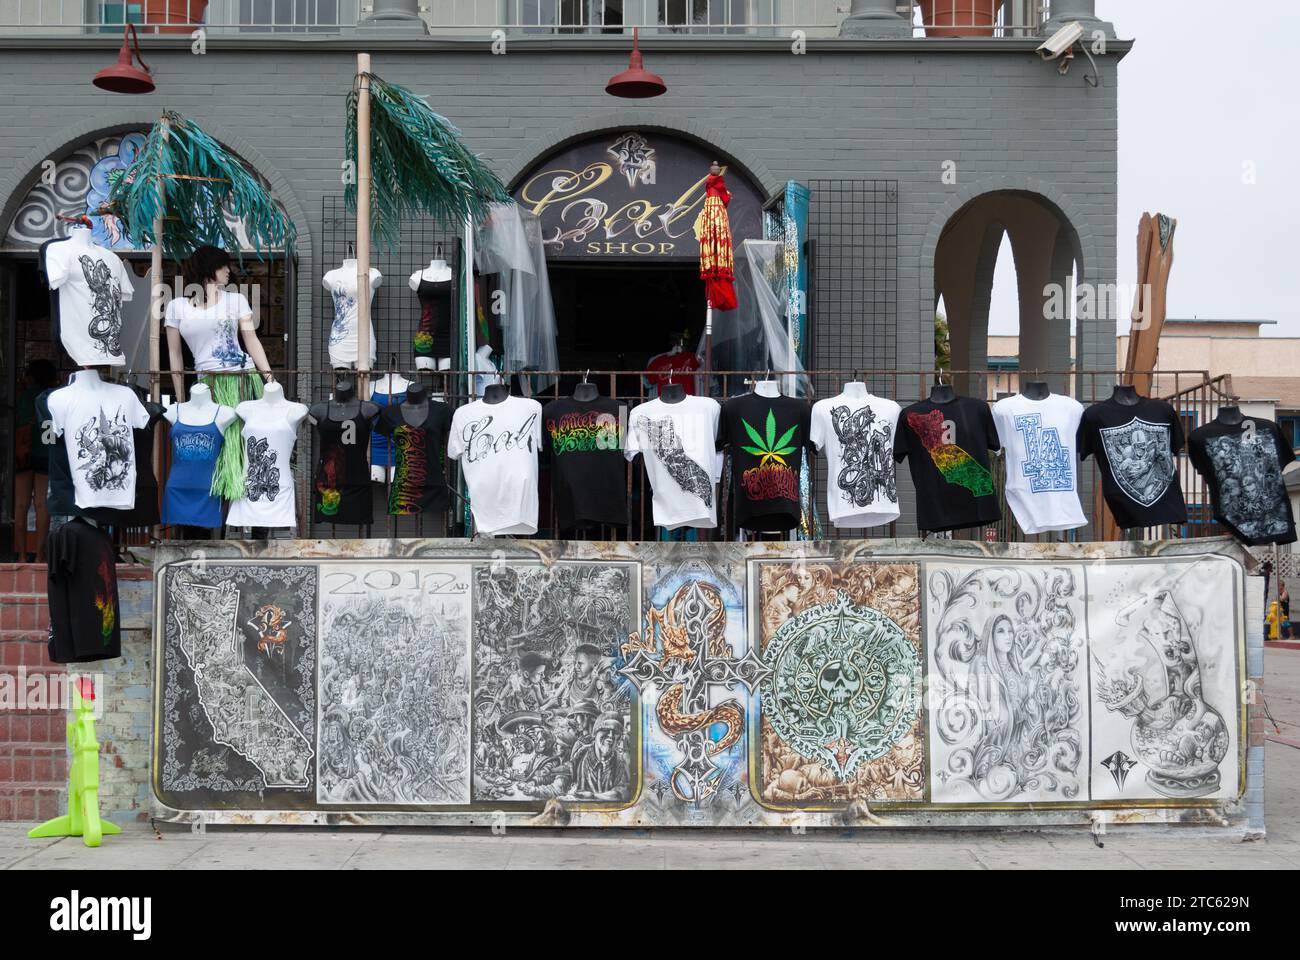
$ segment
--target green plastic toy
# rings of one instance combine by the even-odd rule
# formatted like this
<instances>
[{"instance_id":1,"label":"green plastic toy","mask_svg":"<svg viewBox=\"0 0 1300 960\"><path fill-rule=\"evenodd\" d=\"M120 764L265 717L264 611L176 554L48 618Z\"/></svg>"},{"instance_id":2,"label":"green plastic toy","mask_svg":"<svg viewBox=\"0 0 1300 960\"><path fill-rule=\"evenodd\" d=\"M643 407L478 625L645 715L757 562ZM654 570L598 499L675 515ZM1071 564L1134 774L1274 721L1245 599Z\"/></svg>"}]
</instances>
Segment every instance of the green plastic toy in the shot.
<instances>
[{"instance_id":1,"label":"green plastic toy","mask_svg":"<svg viewBox=\"0 0 1300 960\"><path fill-rule=\"evenodd\" d=\"M72 689L73 717L67 727L67 741L72 754L69 782L69 813L46 822L32 829L28 834L29 838L81 836L88 847L99 847L104 834L121 834L121 828L99 817L99 759L92 702L95 698L93 685L88 678L80 678Z\"/></svg>"}]
</instances>

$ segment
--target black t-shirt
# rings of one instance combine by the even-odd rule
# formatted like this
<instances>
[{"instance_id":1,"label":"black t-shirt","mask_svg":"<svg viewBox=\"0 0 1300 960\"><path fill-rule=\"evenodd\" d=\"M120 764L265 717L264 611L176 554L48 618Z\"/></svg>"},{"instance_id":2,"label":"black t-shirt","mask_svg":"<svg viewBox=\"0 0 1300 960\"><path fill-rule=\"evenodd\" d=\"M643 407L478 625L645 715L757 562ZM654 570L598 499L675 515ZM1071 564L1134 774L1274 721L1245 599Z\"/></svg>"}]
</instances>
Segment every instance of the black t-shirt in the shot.
<instances>
[{"instance_id":1,"label":"black t-shirt","mask_svg":"<svg viewBox=\"0 0 1300 960\"><path fill-rule=\"evenodd\" d=\"M895 461L907 460L916 491L918 528L924 532L942 532L996 523L1002 519L987 451L1001 449L995 424L988 402L961 396L941 405L927 400L906 407L901 413L895 435Z\"/></svg>"},{"instance_id":2,"label":"black t-shirt","mask_svg":"<svg viewBox=\"0 0 1300 960\"><path fill-rule=\"evenodd\" d=\"M551 465L552 483L557 525L562 530L601 524L624 525L628 522L628 495L626 483L626 465L619 434L620 406L615 400L599 397L586 402L568 398L559 398L548 403L543 410L543 443Z\"/></svg>"},{"instance_id":3,"label":"black t-shirt","mask_svg":"<svg viewBox=\"0 0 1300 960\"><path fill-rule=\"evenodd\" d=\"M107 534L81 518L74 518L51 532L48 546L49 658L55 663L87 662L120 657L121 651L118 594L113 544Z\"/></svg>"},{"instance_id":4,"label":"black t-shirt","mask_svg":"<svg viewBox=\"0 0 1300 960\"><path fill-rule=\"evenodd\" d=\"M388 513L394 516L407 516L447 510L449 500L446 476L446 451L452 413L446 403L430 400L423 424L411 425L404 414L405 403L398 403L383 407L374 428L392 441L393 474L389 488Z\"/></svg>"},{"instance_id":5,"label":"black t-shirt","mask_svg":"<svg viewBox=\"0 0 1300 960\"><path fill-rule=\"evenodd\" d=\"M1179 417L1173 407L1165 401L1141 398L1137 405L1125 405L1110 399L1093 404L1085 411L1078 430L1077 444L1080 460L1095 455L1101 474L1105 499L1119 527L1128 529L1186 522L1187 514L1178 475L1176 456L1184 445L1184 434Z\"/></svg>"},{"instance_id":6,"label":"black t-shirt","mask_svg":"<svg viewBox=\"0 0 1300 960\"><path fill-rule=\"evenodd\" d=\"M799 525L802 509L800 490L802 451L809 443L811 407L807 402L786 396L771 397L750 393L727 400L722 407L718 444L730 451L732 459L732 499L737 526L757 531L786 531Z\"/></svg>"},{"instance_id":7,"label":"black t-shirt","mask_svg":"<svg viewBox=\"0 0 1300 960\"><path fill-rule=\"evenodd\" d=\"M372 422L358 410L354 416L346 416L348 406L330 404L327 400L325 417L315 424L320 452L315 475L312 501L314 522L367 525L373 522L372 498L367 454L370 449Z\"/></svg>"},{"instance_id":8,"label":"black t-shirt","mask_svg":"<svg viewBox=\"0 0 1300 960\"><path fill-rule=\"evenodd\" d=\"M1216 420L1193 431L1188 440L1190 458L1198 471L1206 478L1211 494L1215 519L1246 545L1282 544L1295 542L1297 538L1294 518L1282 473L1284 467L1295 460L1295 453L1273 421L1245 416L1240 424L1225 424Z\"/></svg>"}]
</instances>

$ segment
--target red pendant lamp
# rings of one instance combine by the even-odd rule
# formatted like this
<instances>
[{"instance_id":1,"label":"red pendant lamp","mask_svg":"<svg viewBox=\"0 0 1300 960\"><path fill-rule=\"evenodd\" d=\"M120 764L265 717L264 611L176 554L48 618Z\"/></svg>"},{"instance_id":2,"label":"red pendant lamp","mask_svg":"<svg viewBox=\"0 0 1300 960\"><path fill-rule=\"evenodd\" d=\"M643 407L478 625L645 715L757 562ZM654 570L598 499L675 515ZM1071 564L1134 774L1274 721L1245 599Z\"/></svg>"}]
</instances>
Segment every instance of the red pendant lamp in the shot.
<instances>
[{"instance_id":1,"label":"red pendant lamp","mask_svg":"<svg viewBox=\"0 0 1300 960\"><path fill-rule=\"evenodd\" d=\"M642 56L638 47L638 29L633 27L633 49L630 56L629 68L611 78L607 84L605 89L608 94L622 98L637 99L651 98L664 94L668 88L661 77L644 70Z\"/></svg>"},{"instance_id":2,"label":"red pendant lamp","mask_svg":"<svg viewBox=\"0 0 1300 960\"><path fill-rule=\"evenodd\" d=\"M133 24L127 23L124 28L123 43L116 63L99 71L92 80L93 84L101 89L116 93L136 94L151 93L156 89L150 70L141 57L137 34ZM139 62L139 69L134 65L133 59ZM130 48L134 42L134 56Z\"/></svg>"}]
</instances>

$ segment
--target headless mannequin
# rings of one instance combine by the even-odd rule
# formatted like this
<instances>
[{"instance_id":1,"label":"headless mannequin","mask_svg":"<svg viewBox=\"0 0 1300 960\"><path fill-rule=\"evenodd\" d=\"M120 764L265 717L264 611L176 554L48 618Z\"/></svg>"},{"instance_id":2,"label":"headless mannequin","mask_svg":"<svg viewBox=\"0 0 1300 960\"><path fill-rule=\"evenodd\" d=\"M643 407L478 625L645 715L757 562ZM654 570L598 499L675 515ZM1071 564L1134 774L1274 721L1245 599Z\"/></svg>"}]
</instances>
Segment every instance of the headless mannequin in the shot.
<instances>
[{"instance_id":1,"label":"headless mannequin","mask_svg":"<svg viewBox=\"0 0 1300 960\"><path fill-rule=\"evenodd\" d=\"M164 416L172 426L178 423L188 426L198 426L213 422L222 433L237 417L236 411L232 408L216 404L207 385L201 383L194 385L188 401L174 404L165 411Z\"/></svg>"},{"instance_id":2,"label":"headless mannequin","mask_svg":"<svg viewBox=\"0 0 1300 960\"><path fill-rule=\"evenodd\" d=\"M777 381L769 380L755 381L753 392L758 395L770 398L776 398L781 396L781 392Z\"/></svg>"},{"instance_id":3,"label":"headless mannequin","mask_svg":"<svg viewBox=\"0 0 1300 960\"><path fill-rule=\"evenodd\" d=\"M1216 421L1221 424L1229 426L1240 426L1244 421L1244 416L1238 406L1231 405L1221 407L1217 414Z\"/></svg>"},{"instance_id":4,"label":"headless mannequin","mask_svg":"<svg viewBox=\"0 0 1300 960\"><path fill-rule=\"evenodd\" d=\"M427 267L410 275L408 279L408 286L411 291L419 294L421 283L448 285L447 293L449 298L449 287L452 276L452 272L445 260L441 259L439 248L439 256L429 262ZM437 362L430 356L417 356L415 361L417 369L450 369L450 358L442 358ZM450 322L450 317L442 317L437 322L444 324Z\"/></svg>"},{"instance_id":5,"label":"headless mannequin","mask_svg":"<svg viewBox=\"0 0 1300 960\"><path fill-rule=\"evenodd\" d=\"M1046 382L1038 381L1030 381L1023 384L1019 392L1023 396L1030 400L1039 401L1047 399L1050 395L1050 390L1049 386Z\"/></svg>"},{"instance_id":6,"label":"headless mannequin","mask_svg":"<svg viewBox=\"0 0 1300 960\"><path fill-rule=\"evenodd\" d=\"M1112 401L1125 406L1135 406L1139 403L1141 399L1137 393L1135 387L1131 385L1116 385L1113 390L1111 398Z\"/></svg>"},{"instance_id":7,"label":"headless mannequin","mask_svg":"<svg viewBox=\"0 0 1300 960\"><path fill-rule=\"evenodd\" d=\"M485 388L483 399L487 404L498 404L504 402L510 395L509 387L504 384L490 384Z\"/></svg>"},{"instance_id":8,"label":"headless mannequin","mask_svg":"<svg viewBox=\"0 0 1300 960\"><path fill-rule=\"evenodd\" d=\"M370 387L370 392L372 396L376 393L383 394L391 398L395 395L405 395L415 383L398 373L390 373L379 379L372 381ZM372 463L370 470L372 481L382 483L390 479L394 468L380 463ZM390 360L390 367L396 365L396 355L391 355Z\"/></svg>"},{"instance_id":9,"label":"headless mannequin","mask_svg":"<svg viewBox=\"0 0 1300 960\"><path fill-rule=\"evenodd\" d=\"M598 398L599 392L596 386L590 383L585 379L576 386L573 395L573 399L579 402L590 402Z\"/></svg>"},{"instance_id":10,"label":"headless mannequin","mask_svg":"<svg viewBox=\"0 0 1300 960\"><path fill-rule=\"evenodd\" d=\"M944 404L950 402L956 398L956 394L951 385L940 383L936 383L931 390L929 396L931 402L937 404Z\"/></svg>"},{"instance_id":11,"label":"headless mannequin","mask_svg":"<svg viewBox=\"0 0 1300 960\"><path fill-rule=\"evenodd\" d=\"M845 383L843 388L843 392L846 396L857 399L865 398L868 393L865 383L856 380Z\"/></svg>"},{"instance_id":12,"label":"headless mannequin","mask_svg":"<svg viewBox=\"0 0 1300 960\"><path fill-rule=\"evenodd\" d=\"M404 421L411 426L420 426L424 424L427 418L429 410L429 397L428 388L422 383L413 383L408 389L406 396L400 407Z\"/></svg>"},{"instance_id":13,"label":"headless mannequin","mask_svg":"<svg viewBox=\"0 0 1300 960\"><path fill-rule=\"evenodd\" d=\"M333 390L332 401L314 404L310 408L309 413L313 423L320 423L327 419L339 422L345 422L355 419L359 416L367 420L372 420L379 414L379 406L369 400L363 401L357 398L355 380L349 375L337 377Z\"/></svg>"},{"instance_id":14,"label":"headless mannequin","mask_svg":"<svg viewBox=\"0 0 1300 960\"><path fill-rule=\"evenodd\" d=\"M283 388L279 383L273 380L265 386L263 398L256 400L245 401L239 404L235 411L242 420L247 420L257 408L258 405L285 417L290 426L295 428L310 412L305 405L287 400L284 395Z\"/></svg>"}]
</instances>

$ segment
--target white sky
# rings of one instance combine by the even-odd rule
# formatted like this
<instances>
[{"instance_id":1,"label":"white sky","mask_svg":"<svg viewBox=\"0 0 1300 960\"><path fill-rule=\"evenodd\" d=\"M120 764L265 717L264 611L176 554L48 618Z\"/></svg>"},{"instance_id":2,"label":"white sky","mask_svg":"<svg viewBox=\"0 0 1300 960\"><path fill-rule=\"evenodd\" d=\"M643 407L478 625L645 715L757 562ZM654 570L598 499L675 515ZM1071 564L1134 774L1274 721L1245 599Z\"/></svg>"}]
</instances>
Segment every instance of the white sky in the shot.
<instances>
[{"instance_id":1,"label":"white sky","mask_svg":"<svg viewBox=\"0 0 1300 960\"><path fill-rule=\"evenodd\" d=\"M1119 84L1118 282L1130 291L1136 280L1136 233L1142 212L1165 213L1178 219L1167 315L1176 318L1252 318L1278 321L1261 332L1271 336L1300 336L1300 301L1289 283L1300 274L1300 3L1295 0L1097 0L1097 15L1115 23L1119 36L1136 42L1120 65ZM1015 334L1018 329L1014 268L1009 245L1004 243L996 274L989 332ZM1069 75L1071 82L1088 63L1077 58ZM1255 184L1244 182L1252 170Z\"/></svg>"}]
</instances>

